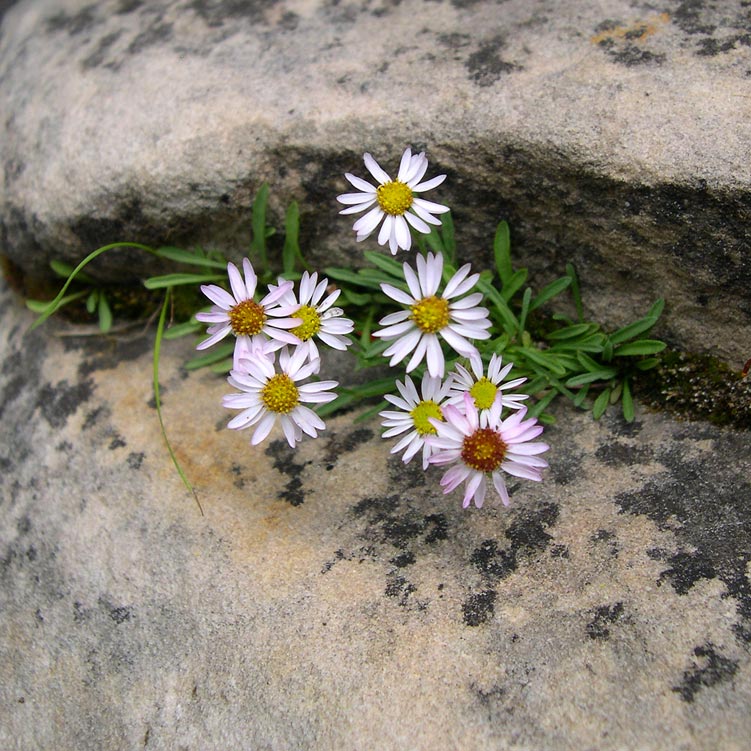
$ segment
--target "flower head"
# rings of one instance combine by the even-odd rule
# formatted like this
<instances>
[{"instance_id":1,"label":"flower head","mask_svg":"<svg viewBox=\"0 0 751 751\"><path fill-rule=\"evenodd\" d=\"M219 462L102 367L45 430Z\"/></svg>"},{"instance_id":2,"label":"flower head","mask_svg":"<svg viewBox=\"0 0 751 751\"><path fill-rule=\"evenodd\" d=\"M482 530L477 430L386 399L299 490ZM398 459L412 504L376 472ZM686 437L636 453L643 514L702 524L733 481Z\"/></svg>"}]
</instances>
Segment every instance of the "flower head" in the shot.
<instances>
[{"instance_id":1,"label":"flower head","mask_svg":"<svg viewBox=\"0 0 751 751\"><path fill-rule=\"evenodd\" d=\"M440 378L436 378L424 373L419 392L410 377L406 375L404 383L397 380L396 385L400 396L386 395L385 399L395 406L398 410L384 410L378 414L384 418L382 425L387 429L383 434L383 438L389 438L407 432L391 450L391 454L403 451L402 461L407 464L422 447L423 469L427 469L428 461L433 449L425 437L437 434L437 430L430 421L431 418L443 421L442 406L445 402L451 382L443 383Z\"/></svg>"},{"instance_id":2,"label":"flower head","mask_svg":"<svg viewBox=\"0 0 751 751\"><path fill-rule=\"evenodd\" d=\"M393 366L412 353L406 368L408 374L425 358L430 376L443 377L445 370L445 361L438 336L462 356L469 357L478 351L469 339L487 339L490 335L488 331L491 325L486 308L476 306L483 300L480 292L462 297L478 282L479 274L469 275L470 264L463 265L446 284L441 295L437 295L443 272L443 256L428 253L426 257L416 255L417 273L406 262L403 266L405 278L411 294L389 284L380 284L385 295L408 307L404 310L387 315L379 322L383 327L372 335L388 340L395 340L384 352Z\"/></svg>"},{"instance_id":3,"label":"flower head","mask_svg":"<svg viewBox=\"0 0 751 751\"><path fill-rule=\"evenodd\" d=\"M285 344L300 344L300 339L288 331L300 324L300 319L287 317L279 306L279 300L292 288L292 282L285 282L271 291L257 303L254 298L258 279L250 262L247 258L243 260L244 279L233 262L228 263L227 270L232 294L216 285L202 285L201 290L214 304L210 311L197 313L196 320L212 324L207 328L208 338L197 344L197 349L203 350L222 340L231 333L237 338L237 343L246 352L254 350L270 339L275 341L277 349Z\"/></svg>"},{"instance_id":4,"label":"flower head","mask_svg":"<svg viewBox=\"0 0 751 751\"><path fill-rule=\"evenodd\" d=\"M513 367L513 363L509 363L502 368L502 356L493 354L488 365L486 374L483 369L483 364L479 355L470 357L471 374L462 364L456 364L453 380L449 394L448 403L462 408L464 403L464 395L467 391L472 396L475 405L482 415L488 412L494 403L499 393L502 407L519 410L523 405L519 403L529 398L528 394L508 394L504 392L517 387L526 381L524 377L511 380L505 383L503 381Z\"/></svg>"},{"instance_id":5,"label":"flower head","mask_svg":"<svg viewBox=\"0 0 751 751\"><path fill-rule=\"evenodd\" d=\"M353 343L347 336L355 326L350 319L343 317L343 312L340 308L332 307L341 292L337 289L324 297L329 283L325 277L318 281L317 272L310 274L305 270L300 280L298 297L290 287L279 300L281 312L301 320L301 324L291 329L290 333L298 337L301 343L296 346L306 351L309 361L319 360L319 352L315 342L316 338L336 350L345 350ZM280 278L279 285L285 284ZM275 289L275 285L270 285L270 289Z\"/></svg>"},{"instance_id":6,"label":"flower head","mask_svg":"<svg viewBox=\"0 0 751 751\"><path fill-rule=\"evenodd\" d=\"M298 383L314 373L317 362L308 362L306 352L300 349L291 354L286 347L280 351L278 372L271 360L265 357L242 360L242 368L231 371L227 382L242 393L227 394L223 399L223 404L226 408L243 410L227 423L230 429L242 429L256 425L251 441L251 445L256 445L265 439L278 419L289 445L294 448L296 442L300 441L303 433L317 438L317 431L325 428L323 420L303 403L327 403L336 398L336 394L327 390L338 386L337 381L320 381L303 384Z\"/></svg>"},{"instance_id":7,"label":"flower head","mask_svg":"<svg viewBox=\"0 0 751 751\"><path fill-rule=\"evenodd\" d=\"M429 438L434 452L428 460L432 465L454 464L443 476L441 484L446 494L466 480L463 507L467 508L472 500L478 509L483 506L489 477L504 505L509 505L509 498L504 479L503 473L540 482L542 469L548 466L538 455L548 450L549 446L542 442L530 442L541 434L543 429L534 418L526 419L526 407L522 407L505 420L501 420L501 397L497 396L485 419L481 420L478 409L469 393L464 393L464 413L451 404L444 407L444 421L431 420L438 436Z\"/></svg>"},{"instance_id":8,"label":"flower head","mask_svg":"<svg viewBox=\"0 0 751 751\"><path fill-rule=\"evenodd\" d=\"M408 147L402 156L396 180L392 180L369 153L364 154L365 166L378 183L377 187L366 181L349 173L345 174L346 179L361 192L338 195L337 200L348 207L339 212L345 215L370 210L358 219L353 226L358 242L365 239L383 222L378 237L379 246L388 243L392 254L396 254L398 249L410 250L412 242L410 225L420 233L430 234L430 224L440 226L441 221L433 215L450 211L448 207L422 199L415 194L424 192L440 185L445 179L446 175L439 175L421 183L429 164L424 152L414 155Z\"/></svg>"}]
</instances>

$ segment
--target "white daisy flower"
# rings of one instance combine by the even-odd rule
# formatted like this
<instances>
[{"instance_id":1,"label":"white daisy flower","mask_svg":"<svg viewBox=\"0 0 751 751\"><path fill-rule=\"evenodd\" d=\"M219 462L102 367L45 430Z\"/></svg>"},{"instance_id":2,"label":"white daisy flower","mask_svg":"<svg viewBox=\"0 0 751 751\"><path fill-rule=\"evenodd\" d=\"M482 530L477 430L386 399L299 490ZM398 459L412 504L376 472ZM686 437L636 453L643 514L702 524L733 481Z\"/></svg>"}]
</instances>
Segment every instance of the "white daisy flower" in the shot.
<instances>
[{"instance_id":1,"label":"white daisy flower","mask_svg":"<svg viewBox=\"0 0 751 751\"><path fill-rule=\"evenodd\" d=\"M282 313L301 320L301 324L291 329L290 333L298 337L302 344L296 345L306 351L309 360L319 360L320 356L315 341L316 337L332 348L344 351L353 343L346 335L352 332L354 325L350 319L343 317L343 309L332 306L340 294L340 290L336 289L324 298L329 282L324 276L319 282L317 272L310 274L306 270L301 276L298 297L290 287L279 300ZM276 289L275 285L269 285L270 290ZM280 279L278 283L283 284L284 280Z\"/></svg>"},{"instance_id":2,"label":"white daisy flower","mask_svg":"<svg viewBox=\"0 0 751 751\"><path fill-rule=\"evenodd\" d=\"M445 361L438 335L459 354L468 358L478 351L469 339L487 339L491 335L488 331L491 325L486 308L477 306L484 297L479 291L461 298L476 284L480 274L469 275L470 264L463 265L445 285L442 296L437 295L443 272L443 256L428 253L427 257L416 255L417 273L407 264L403 265L405 279L411 294L386 283L380 285L385 295L409 308L386 316L378 323L385 327L374 332L374 336L387 340L396 340L383 352L393 366L412 353L406 369L409 374L425 358L429 374L435 377L444 377Z\"/></svg>"},{"instance_id":3,"label":"white daisy flower","mask_svg":"<svg viewBox=\"0 0 751 751\"><path fill-rule=\"evenodd\" d=\"M398 249L410 250L412 242L410 226L421 233L430 234L430 224L440 226L442 222L433 215L448 212L449 207L422 199L415 195L437 187L445 180L446 175L439 175L421 183L428 166L428 161L424 152L414 155L408 147L402 156L396 180L392 180L369 153L364 154L364 165L379 184L376 188L369 182L349 173L345 174L346 179L361 192L340 194L336 200L348 206L339 213L350 214L371 209L356 221L353 228L357 234L357 242L365 239L383 222L378 237L379 246L388 243L392 254L396 254Z\"/></svg>"},{"instance_id":4,"label":"white daisy flower","mask_svg":"<svg viewBox=\"0 0 751 751\"><path fill-rule=\"evenodd\" d=\"M257 303L254 299L258 279L250 262L247 258L243 260L244 280L234 263L228 263L227 270L232 294L216 285L202 285L201 290L214 304L210 311L196 313L196 320L212 324L207 328L208 337L197 345L198 350L208 349L231 333L237 338L236 347L241 347L241 354L256 349L269 339L274 340L276 350L285 344L300 345L300 339L287 330L300 325L301 319L287 317L277 304L282 296L292 288L292 282L286 282L270 292Z\"/></svg>"},{"instance_id":5,"label":"white daisy flower","mask_svg":"<svg viewBox=\"0 0 751 751\"><path fill-rule=\"evenodd\" d=\"M316 438L318 430L326 428L323 420L304 403L327 403L336 398L336 394L328 390L336 387L338 382L329 380L301 384L297 383L313 374L317 363L307 361L305 350L299 349L290 354L286 347L280 351L278 373L271 361L264 357L243 361L243 369L231 371L228 383L240 391L223 397L223 404L226 408L243 410L228 422L229 429L242 429L252 426L256 428L251 440L253 446L265 440L278 418L288 443L293 449L304 433Z\"/></svg>"},{"instance_id":6,"label":"white daisy flower","mask_svg":"<svg viewBox=\"0 0 751 751\"><path fill-rule=\"evenodd\" d=\"M442 421L443 417L441 408L449 392L450 381L444 382L425 373L422 379L419 393L410 376L405 376L405 382L396 381L396 386L401 396L385 395L385 399L399 409L382 411L378 414L383 418L382 426L388 428L381 437L388 438L410 431L391 449L391 453L403 452L402 461L407 464L422 447L423 469L427 469L432 448L424 437L438 434L429 417Z\"/></svg>"},{"instance_id":7,"label":"white daisy flower","mask_svg":"<svg viewBox=\"0 0 751 751\"><path fill-rule=\"evenodd\" d=\"M544 442L530 442L544 431L535 418L525 420L526 407L522 407L505 420L501 420L501 397L497 397L485 420L481 420L471 395L467 391L464 395L464 413L451 404L444 407L444 422L430 417L438 436L428 438L433 450L429 463L439 465L454 463L440 481L445 493L450 492L466 480L463 507L467 508L472 500L477 508L482 508L490 478L504 505L510 505L503 473L536 481L542 480L541 471L549 464L538 456L550 447Z\"/></svg>"},{"instance_id":8,"label":"white daisy flower","mask_svg":"<svg viewBox=\"0 0 751 751\"><path fill-rule=\"evenodd\" d=\"M508 394L503 392L517 387L526 381L525 376L502 383L513 367L513 363L509 363L502 368L502 357L496 354L492 355L485 375L482 361L479 354L470 358L471 373L461 364L456 364L451 389L449 393L448 403L462 408L464 401L464 393L468 392L472 396L475 405L480 411L481 415L488 412L495 401L497 395L501 393L501 406L513 409L519 409L524 405L520 403L530 397L526 394Z\"/></svg>"}]
</instances>

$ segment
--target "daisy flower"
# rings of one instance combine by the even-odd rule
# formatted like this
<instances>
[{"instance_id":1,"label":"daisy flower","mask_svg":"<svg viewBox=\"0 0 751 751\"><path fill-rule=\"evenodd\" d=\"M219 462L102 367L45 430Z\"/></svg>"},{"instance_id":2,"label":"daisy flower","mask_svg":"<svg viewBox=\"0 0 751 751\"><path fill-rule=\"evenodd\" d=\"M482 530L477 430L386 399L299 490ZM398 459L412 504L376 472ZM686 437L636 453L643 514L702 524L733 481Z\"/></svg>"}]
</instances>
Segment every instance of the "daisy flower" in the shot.
<instances>
[{"instance_id":1,"label":"daisy flower","mask_svg":"<svg viewBox=\"0 0 751 751\"><path fill-rule=\"evenodd\" d=\"M422 447L423 469L427 469L432 447L424 438L430 435L437 435L437 429L430 423L430 418L443 421L441 406L446 400L450 386L450 381L443 383L440 378L436 378L424 373L419 392L410 377L406 375L404 383L397 380L395 384L401 396L387 395L383 398L399 409L382 411L378 414L383 418L382 426L387 428L382 437L389 438L409 431L391 450L391 454L403 451L402 461L407 464Z\"/></svg>"},{"instance_id":2,"label":"daisy flower","mask_svg":"<svg viewBox=\"0 0 751 751\"><path fill-rule=\"evenodd\" d=\"M536 481L541 481L541 470L549 465L538 456L550 447L542 442L530 442L542 433L543 429L535 418L525 419L527 408L522 407L505 420L501 420L501 397L497 396L485 420L481 419L470 393L464 392L464 414L452 404L444 407L444 422L430 417L438 436L429 438L434 452L429 459L430 464L440 465L454 463L440 481L445 493L450 492L465 480L464 509L474 500L475 507L481 508L485 498L488 481L492 482L504 505L510 505L503 473Z\"/></svg>"},{"instance_id":3,"label":"daisy flower","mask_svg":"<svg viewBox=\"0 0 751 751\"><path fill-rule=\"evenodd\" d=\"M317 438L317 431L326 428L323 420L304 403L327 403L336 398L336 394L328 390L338 386L337 381L320 381L303 384L298 383L313 374L317 363L308 362L304 349L296 350L291 355L286 347L279 353L279 373L271 361L264 357L243 361L243 369L231 371L227 382L241 392L223 396L223 404L226 408L243 410L228 422L229 429L242 429L252 426L256 428L251 440L253 446L265 440L278 418L286 439L291 447L301 440L303 432Z\"/></svg>"},{"instance_id":4,"label":"daisy flower","mask_svg":"<svg viewBox=\"0 0 751 751\"><path fill-rule=\"evenodd\" d=\"M383 352L393 366L412 353L406 369L408 374L425 358L429 374L435 377L444 377L445 361L438 336L462 356L469 357L478 351L468 339L487 339L491 335L488 331L491 325L486 307L477 307L484 297L478 292L463 297L476 283L480 274L469 275L470 264L463 265L447 283L441 296L437 295L443 272L443 256L428 253L427 257L416 255L417 273L406 262L403 267L410 294L389 284L380 284L384 293L395 301L407 306L406 310L387 315L378 323L385 327L372 334L385 340L396 340Z\"/></svg>"},{"instance_id":5,"label":"daisy flower","mask_svg":"<svg viewBox=\"0 0 751 751\"><path fill-rule=\"evenodd\" d=\"M350 214L370 210L354 223L353 228L358 242L367 238L383 220L378 236L379 246L388 243L392 254L396 254L398 249L410 250L412 242L410 226L421 233L430 234L430 224L440 226L442 222L433 215L448 212L449 207L419 198L415 194L427 191L440 185L447 175L439 175L421 183L428 166L428 161L424 152L414 155L408 147L402 156L396 180L392 180L369 153L364 154L365 166L378 183L377 187L367 181L348 173L344 174L346 178L360 193L347 193L337 196L337 201L348 206L339 213Z\"/></svg>"},{"instance_id":6,"label":"daisy flower","mask_svg":"<svg viewBox=\"0 0 751 751\"><path fill-rule=\"evenodd\" d=\"M513 367L513 363L509 363L502 368L502 356L493 354L488 365L487 374L484 373L482 360L479 355L470 358L471 373L461 364L456 364L448 400L448 404L457 405L461 410L464 400L464 393L468 392L472 397L475 405L482 414L490 410L498 394L501 393L501 406L513 409L520 409L523 405L519 403L529 398L528 394L507 394L503 392L517 387L526 381L525 376L502 383Z\"/></svg>"},{"instance_id":7,"label":"daisy flower","mask_svg":"<svg viewBox=\"0 0 751 751\"><path fill-rule=\"evenodd\" d=\"M241 353L251 352L269 339L274 340L276 349L286 344L300 345L300 339L287 330L300 325L300 319L287 317L277 303L292 286L292 282L285 282L270 292L257 303L254 299L258 279L250 262L247 258L243 260L244 279L235 265L228 262L227 269L232 294L216 285L202 285L200 291L214 303L210 311L197 313L195 317L199 321L212 324L207 329L208 338L197 344L197 350L203 350L217 343L231 333L237 338L236 346L241 347Z\"/></svg>"},{"instance_id":8,"label":"daisy flower","mask_svg":"<svg viewBox=\"0 0 751 751\"><path fill-rule=\"evenodd\" d=\"M283 313L301 320L300 325L290 329L290 333L298 337L301 342L297 346L305 351L309 360L319 360L319 352L315 342L316 338L332 348L339 350L345 350L353 343L347 336L355 326L350 319L343 317L343 309L332 306L339 296L340 290L336 289L324 298L329 282L324 276L319 282L317 272L310 274L305 270L300 280L298 297L290 287L278 300ZM270 290L276 289L275 285L269 285ZM284 280L280 279L278 283L283 284Z\"/></svg>"}]
</instances>

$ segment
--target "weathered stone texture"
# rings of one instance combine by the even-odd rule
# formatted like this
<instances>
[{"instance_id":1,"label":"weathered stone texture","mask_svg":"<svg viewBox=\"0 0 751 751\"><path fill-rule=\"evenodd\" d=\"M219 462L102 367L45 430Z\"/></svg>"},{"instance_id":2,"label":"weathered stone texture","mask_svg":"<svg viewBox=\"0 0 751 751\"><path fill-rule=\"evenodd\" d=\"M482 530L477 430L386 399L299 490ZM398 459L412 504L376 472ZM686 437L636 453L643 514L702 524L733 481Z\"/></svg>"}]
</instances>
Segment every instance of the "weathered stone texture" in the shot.
<instances>
[{"instance_id":1,"label":"weathered stone texture","mask_svg":"<svg viewBox=\"0 0 751 751\"><path fill-rule=\"evenodd\" d=\"M348 262L360 252L346 219L335 215L344 170L361 171L360 154L369 149L392 170L405 144L427 149L434 168L450 175L438 198L454 207L462 256L487 263L489 242L498 218L509 218L520 258L545 282L571 259L579 266L590 310L613 327L632 319L659 295L669 300L663 334L680 347L717 353L740 366L748 356L750 316L751 134L751 21L746 3L666 0L651 4L614 0L594 4L520 0L468 2L318 2L295 0L243 3L215 0L105 1L25 0L5 12L0 39L0 99L5 103L0 148L4 178L0 196L1 250L32 274L40 274L51 256L72 260L113 240L217 245L240 257L247 243L249 202L263 180L273 185L275 217L290 198L301 201L305 242L318 260ZM145 273L148 260L133 252L102 259L98 273L110 277Z\"/></svg>"},{"instance_id":2,"label":"weathered stone texture","mask_svg":"<svg viewBox=\"0 0 751 751\"><path fill-rule=\"evenodd\" d=\"M0 444L0 746L4 749L346 748L413 749L746 749L751 732L751 585L751 452L747 435L698 423L681 423L639 409L631 426L610 413L598 423L562 404L556 426L547 430L550 466L543 483L512 482L512 507L462 511L459 496L442 496L437 473L393 458L376 422L353 424L351 414L330 419L325 434L290 451L279 434L253 450L246 435L224 429L228 416L219 403L227 388L220 377L181 370L190 342L165 343L161 380L167 429L186 472L195 483L206 514L201 517L170 463L151 402L151 342L143 338L65 336L69 327L54 321L28 335L31 315L1 289Z\"/></svg>"}]
</instances>

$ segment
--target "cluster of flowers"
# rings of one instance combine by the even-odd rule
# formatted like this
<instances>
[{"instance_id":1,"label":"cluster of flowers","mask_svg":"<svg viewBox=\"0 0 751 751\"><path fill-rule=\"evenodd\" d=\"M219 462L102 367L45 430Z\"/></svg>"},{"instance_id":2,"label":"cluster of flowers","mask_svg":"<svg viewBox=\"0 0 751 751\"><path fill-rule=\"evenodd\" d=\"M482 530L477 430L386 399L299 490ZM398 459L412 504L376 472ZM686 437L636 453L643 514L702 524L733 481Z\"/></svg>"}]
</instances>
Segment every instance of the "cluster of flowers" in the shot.
<instances>
[{"instance_id":1,"label":"cluster of flowers","mask_svg":"<svg viewBox=\"0 0 751 751\"><path fill-rule=\"evenodd\" d=\"M503 474L539 481L547 463L539 457L549 446L533 440L543 432L535 417L526 419L525 393L509 393L527 379L505 380L513 366L493 353L486 370L474 341L489 339L491 323L480 292L472 292L480 277L466 263L442 286L444 261L441 253L416 254L415 265L402 264L407 290L381 283L383 293L403 308L384 317L374 336L390 342L384 352L392 367L409 358L405 369L408 374L424 363L425 371L418 388L409 375L395 384L399 394L385 397L395 409L382 411L384 438L402 436L393 448L407 463L422 449L422 465L450 465L440 482L446 494L465 482L464 506L482 507L490 481L505 506L510 502ZM323 380L300 383L320 372L321 360L316 341L343 351L353 342L348 337L355 327L334 304L340 290L329 291L328 279L304 271L296 293L293 282L280 279L256 302L257 277L248 258L243 260L243 275L233 263L227 264L231 294L215 284L200 288L214 305L209 312L197 313L198 320L211 324L198 349L205 349L231 334L235 336L234 365L227 382L238 391L223 398L224 407L241 411L228 424L229 429L255 428L251 441L254 446L266 438L278 418L289 445L294 447L304 433L314 437L325 427L323 420L305 404L332 402L337 381ZM396 179L391 180L369 153L364 155L365 164L378 186L348 173L344 176L359 192L340 195L338 201L347 206L341 214L367 212L353 224L359 242L367 238L380 226L378 242L393 252L411 249L411 229L426 234L448 207L415 196L443 183L444 174L422 182L428 166L426 155L405 150ZM468 361L469 369L458 363L448 375L442 342Z\"/></svg>"}]
</instances>

